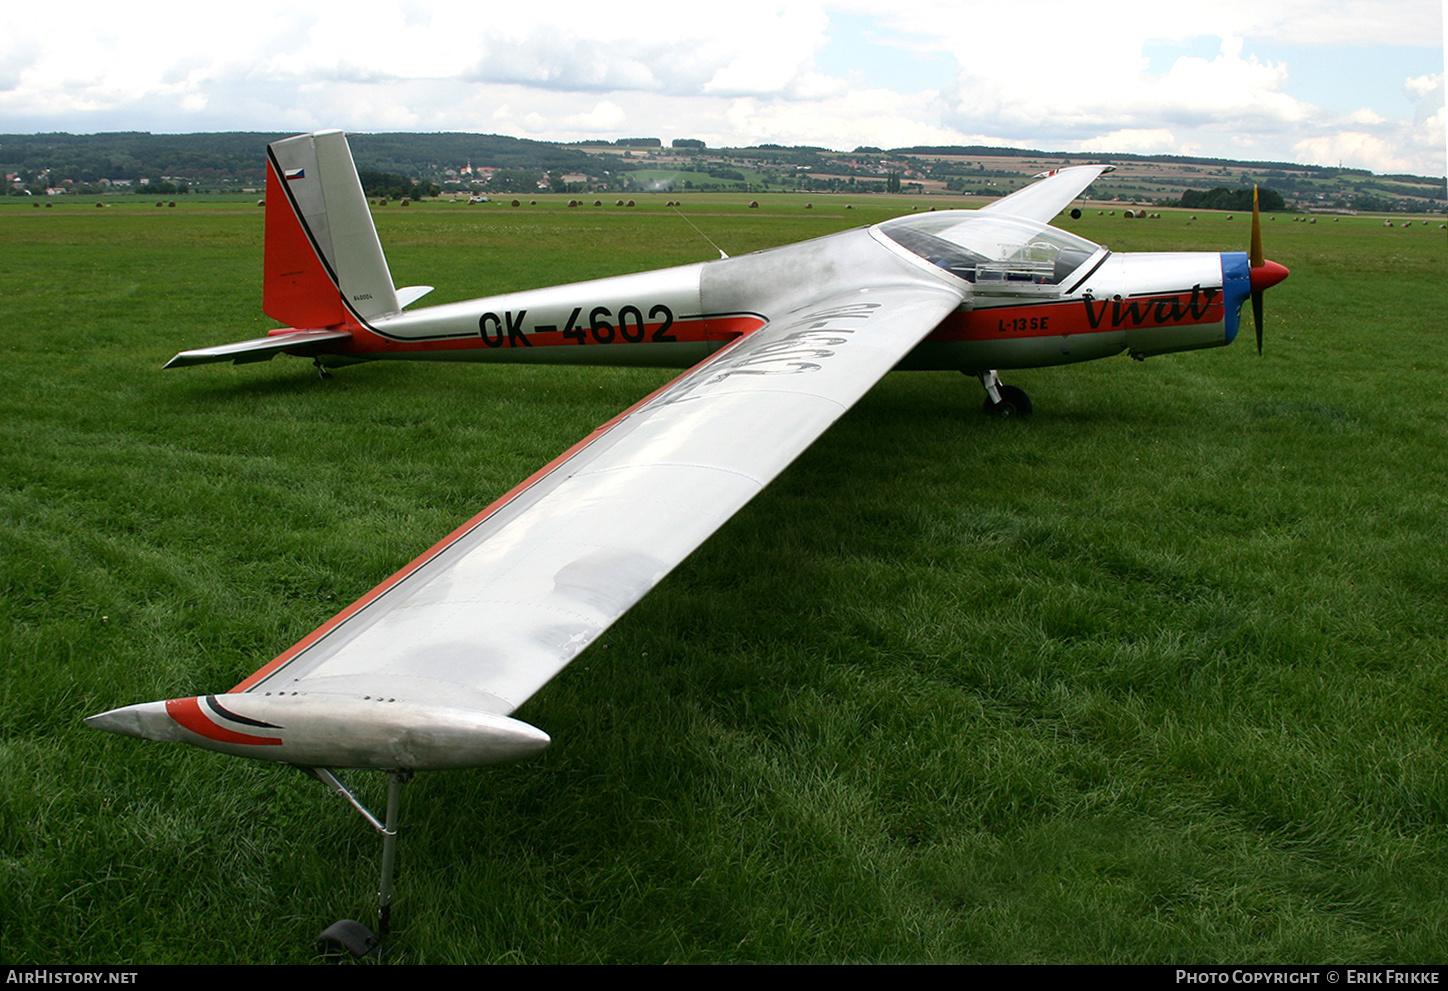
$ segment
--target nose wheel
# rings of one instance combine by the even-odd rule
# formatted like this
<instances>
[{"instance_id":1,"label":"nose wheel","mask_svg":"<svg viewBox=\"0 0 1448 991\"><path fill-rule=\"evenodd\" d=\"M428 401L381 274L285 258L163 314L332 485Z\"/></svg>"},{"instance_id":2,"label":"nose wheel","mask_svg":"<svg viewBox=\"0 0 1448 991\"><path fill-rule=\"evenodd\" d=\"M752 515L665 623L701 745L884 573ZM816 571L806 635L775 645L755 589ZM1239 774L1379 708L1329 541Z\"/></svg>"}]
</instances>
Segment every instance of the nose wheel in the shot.
<instances>
[{"instance_id":1,"label":"nose wheel","mask_svg":"<svg viewBox=\"0 0 1448 991\"><path fill-rule=\"evenodd\" d=\"M1020 388L1002 384L996 372L993 370L977 374L987 394L983 407L985 413L1000 418L1029 416L1033 410L1033 406L1027 394Z\"/></svg>"}]
</instances>

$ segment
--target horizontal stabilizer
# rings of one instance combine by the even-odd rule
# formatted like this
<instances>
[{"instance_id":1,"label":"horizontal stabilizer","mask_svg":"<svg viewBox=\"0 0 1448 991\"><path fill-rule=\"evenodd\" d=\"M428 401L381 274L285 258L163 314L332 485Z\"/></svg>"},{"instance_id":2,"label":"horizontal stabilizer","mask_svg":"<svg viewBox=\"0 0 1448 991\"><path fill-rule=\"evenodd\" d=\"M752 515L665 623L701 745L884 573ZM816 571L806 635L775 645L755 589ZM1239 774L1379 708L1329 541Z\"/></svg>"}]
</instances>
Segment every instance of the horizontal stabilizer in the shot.
<instances>
[{"instance_id":1,"label":"horizontal stabilizer","mask_svg":"<svg viewBox=\"0 0 1448 991\"><path fill-rule=\"evenodd\" d=\"M405 308L412 303L433 291L434 287L430 286L410 286L395 290L399 309Z\"/></svg>"},{"instance_id":2,"label":"horizontal stabilizer","mask_svg":"<svg viewBox=\"0 0 1448 991\"><path fill-rule=\"evenodd\" d=\"M178 353L164 367L169 368L232 360L236 364L269 360L282 351L307 356L335 351L332 345L351 340L352 334L346 331L299 331Z\"/></svg>"}]
</instances>

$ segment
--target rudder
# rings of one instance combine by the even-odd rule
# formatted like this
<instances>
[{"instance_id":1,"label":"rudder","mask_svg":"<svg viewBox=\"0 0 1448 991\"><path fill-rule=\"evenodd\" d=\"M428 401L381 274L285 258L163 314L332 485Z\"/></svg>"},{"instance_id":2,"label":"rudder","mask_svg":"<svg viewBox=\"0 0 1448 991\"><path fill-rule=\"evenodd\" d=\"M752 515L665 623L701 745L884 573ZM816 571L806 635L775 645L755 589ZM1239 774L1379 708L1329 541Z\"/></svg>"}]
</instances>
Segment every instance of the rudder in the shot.
<instances>
[{"instance_id":1,"label":"rudder","mask_svg":"<svg viewBox=\"0 0 1448 991\"><path fill-rule=\"evenodd\" d=\"M264 313L297 329L342 327L352 316L358 323L399 312L396 292L344 134L339 129L299 135L270 144L268 151L263 297Z\"/></svg>"}]
</instances>

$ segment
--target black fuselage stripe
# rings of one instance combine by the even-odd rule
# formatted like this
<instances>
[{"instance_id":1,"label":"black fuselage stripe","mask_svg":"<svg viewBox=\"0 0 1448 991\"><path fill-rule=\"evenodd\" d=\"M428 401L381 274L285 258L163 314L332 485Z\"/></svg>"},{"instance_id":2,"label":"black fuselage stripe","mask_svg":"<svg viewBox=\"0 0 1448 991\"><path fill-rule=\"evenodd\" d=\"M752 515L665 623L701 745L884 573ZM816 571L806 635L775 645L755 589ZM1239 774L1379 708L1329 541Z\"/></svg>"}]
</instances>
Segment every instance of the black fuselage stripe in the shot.
<instances>
[{"instance_id":1,"label":"black fuselage stripe","mask_svg":"<svg viewBox=\"0 0 1448 991\"><path fill-rule=\"evenodd\" d=\"M1068 289L1066 291L1066 295L1071 295L1100 268L1109 257L1111 257L1111 252L1108 251L1086 274Z\"/></svg>"},{"instance_id":2,"label":"black fuselage stripe","mask_svg":"<svg viewBox=\"0 0 1448 991\"><path fill-rule=\"evenodd\" d=\"M284 728L277 725L243 716L232 712L219 704L214 696L208 695L205 701L211 710L226 720L240 724L259 728L272 729L280 729Z\"/></svg>"}]
</instances>

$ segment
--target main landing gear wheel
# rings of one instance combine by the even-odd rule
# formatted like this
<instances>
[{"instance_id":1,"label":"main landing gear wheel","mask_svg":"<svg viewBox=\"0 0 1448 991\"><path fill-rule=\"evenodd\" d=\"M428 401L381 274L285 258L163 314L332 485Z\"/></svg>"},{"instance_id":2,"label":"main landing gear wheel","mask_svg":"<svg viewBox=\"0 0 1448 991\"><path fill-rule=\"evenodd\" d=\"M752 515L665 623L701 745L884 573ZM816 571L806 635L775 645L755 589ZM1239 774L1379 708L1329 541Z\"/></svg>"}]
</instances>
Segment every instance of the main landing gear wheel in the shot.
<instances>
[{"instance_id":1,"label":"main landing gear wheel","mask_svg":"<svg viewBox=\"0 0 1448 991\"><path fill-rule=\"evenodd\" d=\"M975 373L986 392L986 398L983 407L985 413L1001 418L1030 416L1034 407L1026 393L1019 388L1002 384L995 369L982 372Z\"/></svg>"},{"instance_id":2,"label":"main landing gear wheel","mask_svg":"<svg viewBox=\"0 0 1448 991\"><path fill-rule=\"evenodd\" d=\"M1001 418L1029 416L1033 410L1033 405L1027 394L1018 387L1001 385L997 388L1001 398L998 403L987 396L982 409L988 414Z\"/></svg>"}]
</instances>

